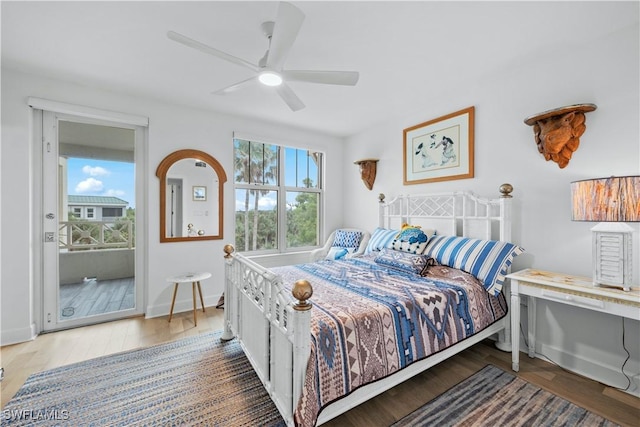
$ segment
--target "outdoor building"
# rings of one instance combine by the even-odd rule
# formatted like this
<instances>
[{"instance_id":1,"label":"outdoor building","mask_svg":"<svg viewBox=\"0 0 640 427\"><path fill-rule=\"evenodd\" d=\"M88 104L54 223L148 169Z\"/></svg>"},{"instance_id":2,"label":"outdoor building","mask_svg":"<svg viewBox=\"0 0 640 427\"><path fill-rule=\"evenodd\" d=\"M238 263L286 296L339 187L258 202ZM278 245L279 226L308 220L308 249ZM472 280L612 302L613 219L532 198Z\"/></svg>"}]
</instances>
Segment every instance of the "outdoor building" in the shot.
<instances>
[{"instance_id":1,"label":"outdoor building","mask_svg":"<svg viewBox=\"0 0 640 427\"><path fill-rule=\"evenodd\" d=\"M126 211L128 202L116 197L106 196L94 196L68 195L68 212L76 219L80 219L92 221L107 221L126 217Z\"/></svg>"}]
</instances>

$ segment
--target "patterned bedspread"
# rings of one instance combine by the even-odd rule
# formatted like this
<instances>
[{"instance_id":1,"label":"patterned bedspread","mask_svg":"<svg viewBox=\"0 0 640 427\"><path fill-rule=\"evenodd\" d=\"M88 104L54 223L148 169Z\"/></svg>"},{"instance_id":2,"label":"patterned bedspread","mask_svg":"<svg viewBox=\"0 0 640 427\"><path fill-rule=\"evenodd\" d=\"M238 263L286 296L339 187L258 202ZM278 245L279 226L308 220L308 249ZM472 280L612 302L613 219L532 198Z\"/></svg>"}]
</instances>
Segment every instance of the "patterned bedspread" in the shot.
<instances>
[{"instance_id":1,"label":"patterned bedspread","mask_svg":"<svg viewBox=\"0 0 640 427\"><path fill-rule=\"evenodd\" d=\"M350 393L359 387L393 373L417 361L444 349L470 336L506 315L506 304L502 294L497 298L489 295L478 281L467 273L441 266L430 267L428 276L423 277L379 266L370 257L339 261L325 261L271 269L282 276L285 286L291 287L296 280L308 279L313 287L311 327L312 335L311 353L308 365L304 388L295 413L295 423L300 426L314 426L320 411L331 402Z\"/></svg>"}]
</instances>

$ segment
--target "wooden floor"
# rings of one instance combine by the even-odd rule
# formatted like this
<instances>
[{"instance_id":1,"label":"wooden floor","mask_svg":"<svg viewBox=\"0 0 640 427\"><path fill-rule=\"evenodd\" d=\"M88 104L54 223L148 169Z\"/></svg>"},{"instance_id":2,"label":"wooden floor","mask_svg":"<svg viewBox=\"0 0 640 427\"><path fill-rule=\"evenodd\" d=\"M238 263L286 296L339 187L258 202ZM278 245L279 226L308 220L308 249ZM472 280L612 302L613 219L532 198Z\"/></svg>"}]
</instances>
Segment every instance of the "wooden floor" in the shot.
<instances>
[{"instance_id":1,"label":"wooden floor","mask_svg":"<svg viewBox=\"0 0 640 427\"><path fill-rule=\"evenodd\" d=\"M85 280L79 283L60 285L60 318L66 320L130 309L135 307L135 278L126 278L110 280L101 280L91 279Z\"/></svg>"},{"instance_id":2,"label":"wooden floor","mask_svg":"<svg viewBox=\"0 0 640 427\"><path fill-rule=\"evenodd\" d=\"M192 310L174 315L171 323L167 323L167 317L148 319L138 317L41 335L32 341L0 348L1 364L5 369L5 379L0 383L2 408L32 373L96 357L173 340L191 335L221 329L223 311L209 306L205 313L198 311L198 326L194 328ZM510 372L510 354L495 349L491 342L483 342L442 363L325 424L332 427L386 427L479 370L487 364L493 364ZM640 427L640 399L564 370L539 359L530 359L523 353L521 357L521 370L517 375L528 381L624 426Z\"/></svg>"}]
</instances>

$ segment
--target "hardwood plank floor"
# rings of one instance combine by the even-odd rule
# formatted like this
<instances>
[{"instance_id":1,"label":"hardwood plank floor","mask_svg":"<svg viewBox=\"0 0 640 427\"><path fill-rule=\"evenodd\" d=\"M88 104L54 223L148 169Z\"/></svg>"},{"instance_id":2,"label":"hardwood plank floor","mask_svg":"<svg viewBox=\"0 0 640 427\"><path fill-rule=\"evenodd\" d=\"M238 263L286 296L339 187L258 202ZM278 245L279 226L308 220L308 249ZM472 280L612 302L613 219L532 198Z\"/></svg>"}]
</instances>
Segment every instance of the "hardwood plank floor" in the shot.
<instances>
[{"instance_id":1,"label":"hardwood plank floor","mask_svg":"<svg viewBox=\"0 0 640 427\"><path fill-rule=\"evenodd\" d=\"M192 311L175 314L170 324L166 316L152 319L138 317L41 335L32 341L0 348L0 363L5 369L5 378L1 383L1 403L3 407L32 373L92 358L178 339L186 336L221 329L224 311L207 306L206 313L198 312L198 326L194 328ZM492 364L510 372L510 354L498 350L488 341L476 345L325 424L330 427L386 427L429 401L479 370L487 364ZM520 377L538 386L624 426L640 427L640 400L628 394L564 370L540 359L531 359L522 353Z\"/></svg>"}]
</instances>

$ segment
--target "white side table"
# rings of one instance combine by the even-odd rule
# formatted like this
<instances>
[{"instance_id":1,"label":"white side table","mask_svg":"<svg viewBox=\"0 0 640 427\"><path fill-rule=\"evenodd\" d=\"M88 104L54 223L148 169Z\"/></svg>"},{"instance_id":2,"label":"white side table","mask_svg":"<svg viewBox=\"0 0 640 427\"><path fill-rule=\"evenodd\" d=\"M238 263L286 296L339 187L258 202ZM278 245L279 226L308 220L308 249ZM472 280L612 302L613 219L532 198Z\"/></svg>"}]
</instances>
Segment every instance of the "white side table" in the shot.
<instances>
[{"instance_id":1,"label":"white side table","mask_svg":"<svg viewBox=\"0 0 640 427\"><path fill-rule=\"evenodd\" d=\"M607 313L640 321L640 289L636 287L629 291L623 291L618 289L594 286L591 278L564 274L532 269L526 269L505 276L511 280L511 305L512 367L513 371L519 371L519 362L520 300L522 295L527 296L529 358L535 357L536 307L536 299L543 299L595 311Z\"/></svg>"},{"instance_id":2,"label":"white side table","mask_svg":"<svg viewBox=\"0 0 640 427\"><path fill-rule=\"evenodd\" d=\"M197 310L196 301L196 285L199 293L203 312L205 312L205 308L202 294L200 281L211 277L211 273L207 272L197 272L193 273L185 273L180 275L168 277L166 280L169 282L174 283L174 290L168 322L171 322L177 291L180 283L192 283L193 307L194 325L197 326L197 319L196 314Z\"/></svg>"}]
</instances>

